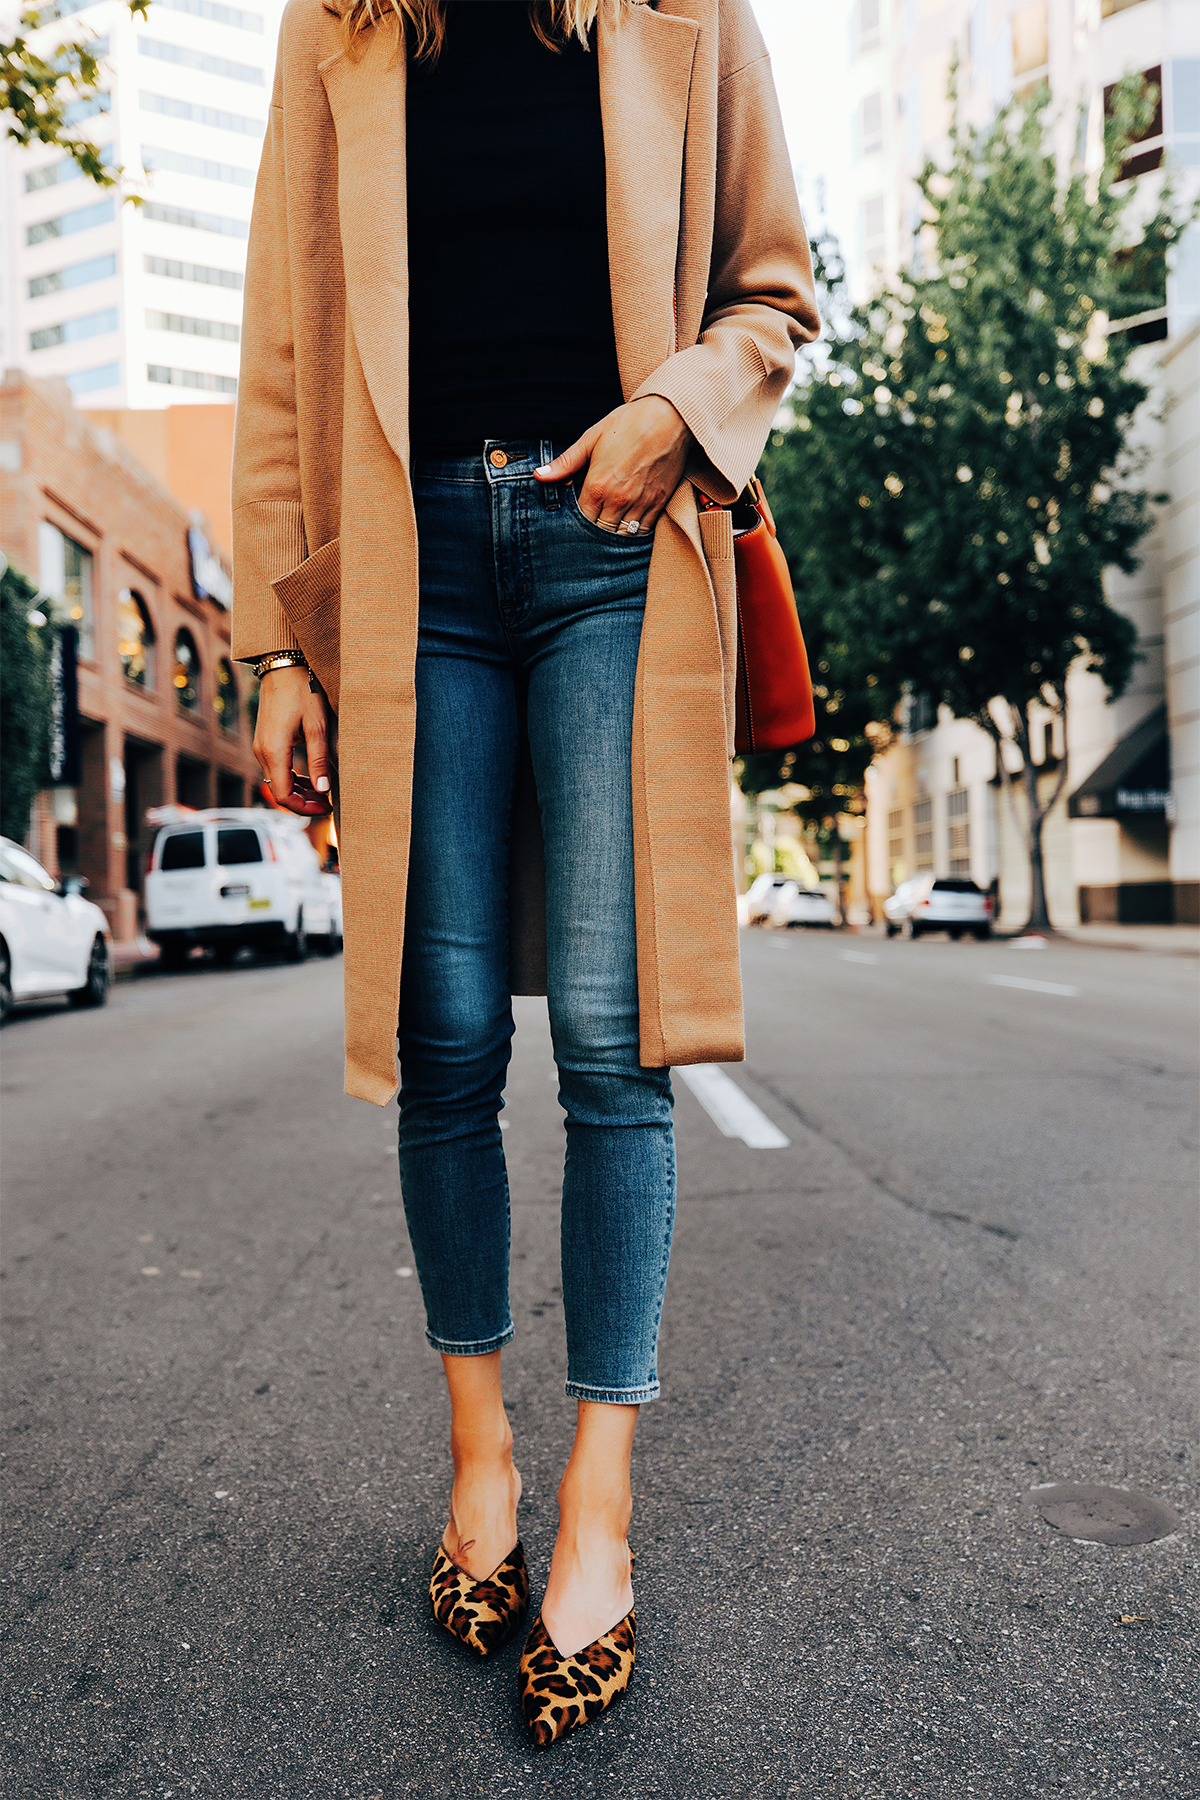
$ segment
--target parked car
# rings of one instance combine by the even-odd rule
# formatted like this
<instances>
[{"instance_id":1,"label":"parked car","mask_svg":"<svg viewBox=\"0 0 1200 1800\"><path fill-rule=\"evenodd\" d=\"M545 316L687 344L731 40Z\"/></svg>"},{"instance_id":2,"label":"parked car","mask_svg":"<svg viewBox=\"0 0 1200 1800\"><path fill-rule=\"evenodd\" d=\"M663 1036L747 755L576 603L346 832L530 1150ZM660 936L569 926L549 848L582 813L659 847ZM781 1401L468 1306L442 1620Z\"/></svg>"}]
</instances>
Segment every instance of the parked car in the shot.
<instances>
[{"instance_id":1,"label":"parked car","mask_svg":"<svg viewBox=\"0 0 1200 1800\"><path fill-rule=\"evenodd\" d=\"M902 883L883 906L888 938L903 932L912 939L936 931L944 931L954 940L968 933L981 940L989 939L992 928L993 900L972 879L964 877L940 877L924 874Z\"/></svg>"},{"instance_id":2,"label":"parked car","mask_svg":"<svg viewBox=\"0 0 1200 1800\"><path fill-rule=\"evenodd\" d=\"M220 962L230 962L242 946L283 952L290 960L303 961L312 938L319 938L328 954L335 950L341 919L335 923L319 859L298 818L262 809L233 808L196 813L161 828L155 841L145 881L146 935L159 946L165 964L179 966L197 944L211 948Z\"/></svg>"},{"instance_id":3,"label":"parked car","mask_svg":"<svg viewBox=\"0 0 1200 1800\"><path fill-rule=\"evenodd\" d=\"M830 896L821 888L806 886L794 880L788 880L776 891L770 913L771 922L778 927L788 928L802 926L828 929L837 927L840 923L839 913Z\"/></svg>"},{"instance_id":4,"label":"parked car","mask_svg":"<svg viewBox=\"0 0 1200 1800\"><path fill-rule=\"evenodd\" d=\"M15 1001L65 993L73 1007L103 1006L107 998L112 974L111 932L104 912L81 895L87 881L71 876L61 885L28 853L8 838L0 838L0 1021L7 1017Z\"/></svg>"},{"instance_id":5,"label":"parked car","mask_svg":"<svg viewBox=\"0 0 1200 1800\"><path fill-rule=\"evenodd\" d=\"M779 893L793 878L781 873L763 873L756 877L740 902L739 912L744 914L744 922L751 925L767 923L771 917L772 910Z\"/></svg>"}]
</instances>

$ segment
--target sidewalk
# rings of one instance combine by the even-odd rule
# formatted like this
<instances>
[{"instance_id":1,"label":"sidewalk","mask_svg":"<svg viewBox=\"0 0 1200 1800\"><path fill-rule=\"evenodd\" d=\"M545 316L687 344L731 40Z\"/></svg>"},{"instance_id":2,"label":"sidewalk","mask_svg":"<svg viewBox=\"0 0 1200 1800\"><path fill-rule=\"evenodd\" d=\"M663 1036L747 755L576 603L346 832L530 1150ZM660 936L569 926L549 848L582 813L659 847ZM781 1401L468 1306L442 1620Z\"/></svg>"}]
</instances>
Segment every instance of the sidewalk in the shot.
<instances>
[{"instance_id":1,"label":"sidewalk","mask_svg":"<svg viewBox=\"0 0 1200 1800\"><path fill-rule=\"evenodd\" d=\"M134 977L144 968L157 964L160 953L157 945L153 944L143 935L133 940L119 941L113 943L113 978L117 980Z\"/></svg>"},{"instance_id":2,"label":"sidewalk","mask_svg":"<svg viewBox=\"0 0 1200 1800\"><path fill-rule=\"evenodd\" d=\"M1059 938L1068 938L1079 943L1100 947L1153 952L1159 954L1200 957L1200 927L1187 925L1140 925L1096 924L1064 929L1054 934Z\"/></svg>"}]
</instances>

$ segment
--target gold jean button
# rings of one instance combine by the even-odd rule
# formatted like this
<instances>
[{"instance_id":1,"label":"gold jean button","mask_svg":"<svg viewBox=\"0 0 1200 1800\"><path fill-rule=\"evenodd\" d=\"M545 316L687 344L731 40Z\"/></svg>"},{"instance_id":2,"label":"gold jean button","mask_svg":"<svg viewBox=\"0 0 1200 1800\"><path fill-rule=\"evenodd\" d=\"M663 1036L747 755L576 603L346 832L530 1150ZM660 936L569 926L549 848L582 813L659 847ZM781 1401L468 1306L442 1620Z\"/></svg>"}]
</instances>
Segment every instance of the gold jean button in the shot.
<instances>
[{"instance_id":1,"label":"gold jean button","mask_svg":"<svg viewBox=\"0 0 1200 1800\"><path fill-rule=\"evenodd\" d=\"M498 469L501 469L506 466L509 459L506 454L501 450L497 449L492 451L489 456L489 460L492 466Z\"/></svg>"}]
</instances>

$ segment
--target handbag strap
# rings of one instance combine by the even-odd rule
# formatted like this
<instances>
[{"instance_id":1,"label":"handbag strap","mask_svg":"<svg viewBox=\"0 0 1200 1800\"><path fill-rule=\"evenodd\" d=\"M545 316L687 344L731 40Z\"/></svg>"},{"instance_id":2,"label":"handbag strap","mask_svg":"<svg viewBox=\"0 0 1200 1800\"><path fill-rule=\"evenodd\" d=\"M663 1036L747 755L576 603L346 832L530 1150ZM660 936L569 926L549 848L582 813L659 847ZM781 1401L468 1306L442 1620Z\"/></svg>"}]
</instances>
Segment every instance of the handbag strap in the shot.
<instances>
[{"instance_id":1,"label":"handbag strap","mask_svg":"<svg viewBox=\"0 0 1200 1800\"><path fill-rule=\"evenodd\" d=\"M694 489L700 511L704 512L725 511L730 513L735 538L754 530L761 524L765 525L770 535L775 536L774 522L758 477L754 475L743 491L732 504L725 505L713 499L698 487Z\"/></svg>"}]
</instances>

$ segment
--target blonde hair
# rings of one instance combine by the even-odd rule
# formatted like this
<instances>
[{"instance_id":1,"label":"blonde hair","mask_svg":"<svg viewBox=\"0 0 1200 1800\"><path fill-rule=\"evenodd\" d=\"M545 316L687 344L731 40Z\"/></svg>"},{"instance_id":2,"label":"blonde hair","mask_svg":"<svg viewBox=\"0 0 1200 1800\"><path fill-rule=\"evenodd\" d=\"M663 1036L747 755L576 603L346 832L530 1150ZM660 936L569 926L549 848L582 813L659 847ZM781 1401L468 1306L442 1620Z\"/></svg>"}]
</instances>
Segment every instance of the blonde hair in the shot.
<instances>
[{"instance_id":1,"label":"blonde hair","mask_svg":"<svg viewBox=\"0 0 1200 1800\"><path fill-rule=\"evenodd\" d=\"M376 24L396 18L402 30L407 22L413 34L413 51L418 60L436 61L446 36L446 0L342 0L342 35L346 50L352 57L360 47L361 34ZM635 0L529 0L530 23L538 39L550 49L559 50L564 39L573 36L586 46L589 32L600 14L615 24Z\"/></svg>"}]
</instances>

